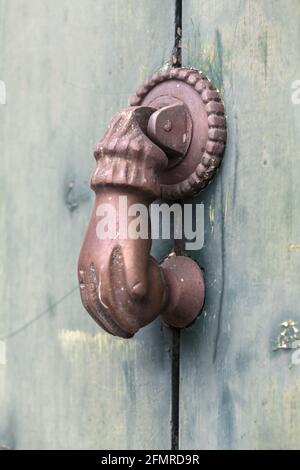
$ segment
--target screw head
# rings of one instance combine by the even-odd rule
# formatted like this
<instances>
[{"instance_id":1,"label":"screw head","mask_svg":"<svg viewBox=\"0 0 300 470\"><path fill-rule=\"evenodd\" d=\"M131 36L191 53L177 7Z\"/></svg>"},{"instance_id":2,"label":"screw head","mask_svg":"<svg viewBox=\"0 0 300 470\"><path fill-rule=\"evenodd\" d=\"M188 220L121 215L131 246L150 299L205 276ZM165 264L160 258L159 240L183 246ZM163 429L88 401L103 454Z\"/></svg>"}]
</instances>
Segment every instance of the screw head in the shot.
<instances>
[{"instance_id":1,"label":"screw head","mask_svg":"<svg viewBox=\"0 0 300 470\"><path fill-rule=\"evenodd\" d=\"M170 132L172 128L172 122L169 120L167 120L163 127L163 128L166 132Z\"/></svg>"}]
</instances>

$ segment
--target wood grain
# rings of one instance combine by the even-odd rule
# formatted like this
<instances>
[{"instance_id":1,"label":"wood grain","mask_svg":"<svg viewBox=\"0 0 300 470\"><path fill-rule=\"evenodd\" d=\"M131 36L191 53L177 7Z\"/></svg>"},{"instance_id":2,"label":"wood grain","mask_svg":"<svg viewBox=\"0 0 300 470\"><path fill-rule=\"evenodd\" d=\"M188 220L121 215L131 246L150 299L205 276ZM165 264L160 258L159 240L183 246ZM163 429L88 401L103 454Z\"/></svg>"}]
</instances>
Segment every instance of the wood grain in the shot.
<instances>
[{"instance_id":1,"label":"wood grain","mask_svg":"<svg viewBox=\"0 0 300 470\"><path fill-rule=\"evenodd\" d=\"M174 0L130 0L125 2L116 0L0 0L0 79L6 83L7 100L5 105L0 105L1 201L1 255L0 287L1 301L0 324L1 350L7 349L0 362L0 444L19 449L108 449L169 448L171 441L171 366L169 333L163 330L157 321L129 341L112 338L100 330L83 309L77 288L76 269L78 254L91 209L93 195L89 189L89 179L95 164L92 151L114 113L127 105L128 99L139 83L169 60L173 46Z\"/></svg>"},{"instance_id":2,"label":"wood grain","mask_svg":"<svg viewBox=\"0 0 300 470\"><path fill-rule=\"evenodd\" d=\"M181 358L180 447L191 449L245 449L290 449L299 447L300 417L300 366L289 369L292 351L272 351L282 322L289 318L300 321L299 292L300 253L288 247L299 244L300 230L299 210L300 196L299 180L300 162L300 106L292 103L292 83L300 78L299 46L300 38L300 5L297 0L211 1L183 0L183 63L204 70L221 90L224 98L228 120L229 140L221 171L207 191L198 197L198 201L204 201L206 222L205 245L200 253L190 253L204 267L207 286L207 298L203 315L192 328L182 333Z\"/></svg>"}]
</instances>

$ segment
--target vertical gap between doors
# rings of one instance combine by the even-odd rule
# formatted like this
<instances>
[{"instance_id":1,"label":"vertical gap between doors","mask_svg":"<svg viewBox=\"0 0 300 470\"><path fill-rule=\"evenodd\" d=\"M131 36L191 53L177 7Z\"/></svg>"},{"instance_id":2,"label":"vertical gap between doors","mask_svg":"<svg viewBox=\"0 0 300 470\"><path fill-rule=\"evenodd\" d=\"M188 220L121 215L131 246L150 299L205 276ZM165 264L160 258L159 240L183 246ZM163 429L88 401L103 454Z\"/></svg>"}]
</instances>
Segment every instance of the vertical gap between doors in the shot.
<instances>
[{"instance_id":1,"label":"vertical gap between doors","mask_svg":"<svg viewBox=\"0 0 300 470\"><path fill-rule=\"evenodd\" d=\"M171 428L171 450L179 450L179 422L180 378L180 329L173 329L172 334L172 395ZM175 0L175 20L174 43L174 47L172 57L172 65L175 67L182 67L182 0ZM174 250L176 255L181 255L182 251L181 240L174 240Z\"/></svg>"}]
</instances>

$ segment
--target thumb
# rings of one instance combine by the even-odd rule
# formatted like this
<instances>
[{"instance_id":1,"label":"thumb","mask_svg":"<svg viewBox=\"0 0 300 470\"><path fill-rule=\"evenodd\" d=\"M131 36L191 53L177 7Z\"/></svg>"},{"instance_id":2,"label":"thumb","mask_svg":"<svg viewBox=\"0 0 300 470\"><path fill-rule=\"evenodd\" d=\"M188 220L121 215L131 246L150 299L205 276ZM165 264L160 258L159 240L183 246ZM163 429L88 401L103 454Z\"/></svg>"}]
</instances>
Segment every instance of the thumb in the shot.
<instances>
[{"instance_id":1,"label":"thumb","mask_svg":"<svg viewBox=\"0 0 300 470\"><path fill-rule=\"evenodd\" d=\"M123 247L124 262L126 281L129 295L137 299L142 299L147 295L149 287L149 268L149 254L151 243L149 240L143 239L138 239L136 240L127 240Z\"/></svg>"}]
</instances>

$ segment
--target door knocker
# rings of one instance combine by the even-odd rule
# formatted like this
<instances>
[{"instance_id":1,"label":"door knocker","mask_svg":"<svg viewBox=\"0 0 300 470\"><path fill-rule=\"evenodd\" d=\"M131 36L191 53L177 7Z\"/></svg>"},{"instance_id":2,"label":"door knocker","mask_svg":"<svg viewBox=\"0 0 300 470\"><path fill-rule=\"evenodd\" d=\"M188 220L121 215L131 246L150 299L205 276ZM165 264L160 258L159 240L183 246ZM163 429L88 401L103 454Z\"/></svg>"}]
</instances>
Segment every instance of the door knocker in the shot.
<instances>
[{"instance_id":1,"label":"door knocker","mask_svg":"<svg viewBox=\"0 0 300 470\"><path fill-rule=\"evenodd\" d=\"M114 335L126 338L133 336L138 330L160 316L164 324L176 328L183 328L192 323L202 309L205 291L203 274L196 262L186 256L170 256L160 265L150 255L151 241L150 237L134 238L121 236L122 226L117 220L117 232L110 238L102 239L98 236L99 208L111 205L119 211L119 197L126 197L129 205L142 204L148 208L155 199L160 198L166 201L177 201L197 193L204 188L214 176L220 164L226 141L226 124L223 104L219 92L203 74L195 70L186 68L171 68L157 73L144 82L130 101L131 106L117 114L112 120L107 131L94 152L97 166L91 180L91 187L95 193L95 203L78 262L78 273L81 297L84 306L95 321L105 330Z\"/></svg>"}]
</instances>

